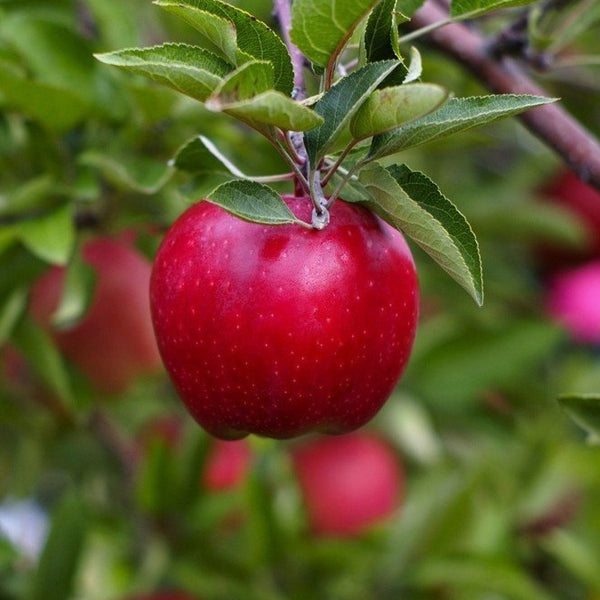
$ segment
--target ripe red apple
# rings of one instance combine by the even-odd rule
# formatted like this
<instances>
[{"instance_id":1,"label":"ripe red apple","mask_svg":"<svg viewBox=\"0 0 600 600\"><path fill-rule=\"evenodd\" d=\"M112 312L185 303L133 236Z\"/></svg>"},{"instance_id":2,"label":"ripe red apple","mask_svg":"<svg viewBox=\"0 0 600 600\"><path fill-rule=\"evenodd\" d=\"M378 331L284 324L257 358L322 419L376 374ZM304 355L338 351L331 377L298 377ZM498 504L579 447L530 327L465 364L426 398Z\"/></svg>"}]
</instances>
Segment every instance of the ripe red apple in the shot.
<instances>
[{"instance_id":1,"label":"ripe red apple","mask_svg":"<svg viewBox=\"0 0 600 600\"><path fill-rule=\"evenodd\" d=\"M242 221L210 202L199 202L188 209L174 224L163 241L157 255L151 281L151 309L159 347L167 369L183 401L197 421L213 435L230 440L252 433L277 438L288 438L312 431L339 433L356 429L374 416L392 392L408 360L415 333L418 310L418 286L414 262L403 236L365 208L339 201L332 206L330 223L324 230L310 230L297 225L268 226ZM312 204L309 198L285 196L284 200L299 219L310 221Z\"/></svg>"},{"instance_id":2,"label":"ripe red apple","mask_svg":"<svg viewBox=\"0 0 600 600\"><path fill-rule=\"evenodd\" d=\"M314 534L325 536L357 536L376 523L390 516L400 505L403 496L404 476L402 465L392 447L384 440L372 434L360 432L354 432L341 436L312 439L294 448L292 454L293 466L302 494L309 523Z\"/></svg>"},{"instance_id":3,"label":"ripe red apple","mask_svg":"<svg viewBox=\"0 0 600 600\"><path fill-rule=\"evenodd\" d=\"M107 393L121 393L141 374L157 370L161 364L153 332L148 297L151 263L125 240L102 237L89 242L84 246L82 252L84 261L93 267L96 273L96 285L91 305L81 320L72 326L61 330L51 326L51 318L60 301L64 284L65 270L60 267L53 267L35 283L32 289L30 307L33 318L50 330L60 349L88 378L99 391Z\"/></svg>"},{"instance_id":4,"label":"ripe red apple","mask_svg":"<svg viewBox=\"0 0 600 600\"><path fill-rule=\"evenodd\" d=\"M545 302L547 311L551 318L565 327L575 341L596 344L600 343L600 260L596 260L558 273L550 281Z\"/></svg>"},{"instance_id":5,"label":"ripe red apple","mask_svg":"<svg viewBox=\"0 0 600 600\"><path fill-rule=\"evenodd\" d=\"M573 171L562 171L541 190L544 200L568 211L579 220L585 233L585 243L582 248L569 250L562 248L550 248L546 246L540 250L545 263L552 270L556 269L557 264L563 266L570 263L578 262L587 258L600 257L600 192L582 180Z\"/></svg>"}]
</instances>

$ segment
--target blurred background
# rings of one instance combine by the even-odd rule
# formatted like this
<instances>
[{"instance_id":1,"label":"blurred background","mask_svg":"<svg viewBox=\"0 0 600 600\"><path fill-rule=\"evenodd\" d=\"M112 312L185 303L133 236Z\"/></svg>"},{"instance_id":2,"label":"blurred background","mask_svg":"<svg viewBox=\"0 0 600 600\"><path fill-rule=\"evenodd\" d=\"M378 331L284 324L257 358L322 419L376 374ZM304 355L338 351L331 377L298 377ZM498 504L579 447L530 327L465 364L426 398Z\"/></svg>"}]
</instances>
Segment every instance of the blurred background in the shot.
<instances>
[{"instance_id":1,"label":"blurred background","mask_svg":"<svg viewBox=\"0 0 600 600\"><path fill-rule=\"evenodd\" d=\"M217 176L177 174L167 161L197 133L215 140L244 172L259 175L282 172L280 159L262 138L191 100L96 62L92 53L170 41L197 42L195 31L145 0L0 0L0 600L125 600L133 598L194 599L325 599L596 600L600 598L600 451L558 406L559 393L600 393L600 194L584 184L513 118L404 153L401 161L428 174L467 217L480 241L487 299L481 309L415 246L422 296L420 325L409 369L381 413L361 432L337 438L306 437L282 442L254 438L226 444L211 439L186 415L161 367L149 322L146 293L152 258L166 229L191 201L219 184ZM584 0L558 18L541 19L529 34L531 47L552 58L551 67L532 74L594 133L600 131L600 76L589 57L599 53L600 12ZM486 93L479 83L443 55L421 44L425 80L443 84L457 96ZM521 15L517 8L478 24L492 35ZM269 0L235 3L274 26Z\"/></svg>"}]
</instances>

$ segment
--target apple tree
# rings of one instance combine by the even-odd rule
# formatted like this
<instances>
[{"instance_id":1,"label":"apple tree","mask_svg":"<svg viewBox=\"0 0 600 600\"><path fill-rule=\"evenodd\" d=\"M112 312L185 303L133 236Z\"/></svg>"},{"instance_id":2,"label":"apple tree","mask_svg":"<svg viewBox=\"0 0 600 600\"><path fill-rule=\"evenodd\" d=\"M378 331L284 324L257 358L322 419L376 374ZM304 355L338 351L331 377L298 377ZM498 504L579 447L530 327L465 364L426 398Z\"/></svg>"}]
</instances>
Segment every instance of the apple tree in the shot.
<instances>
[{"instance_id":1,"label":"apple tree","mask_svg":"<svg viewBox=\"0 0 600 600\"><path fill-rule=\"evenodd\" d=\"M586 599L600 596L600 479L596 441L600 428L598 229L600 183L599 3L588 0L62 0L0 0L0 600L47 600L363 598Z\"/></svg>"}]
</instances>

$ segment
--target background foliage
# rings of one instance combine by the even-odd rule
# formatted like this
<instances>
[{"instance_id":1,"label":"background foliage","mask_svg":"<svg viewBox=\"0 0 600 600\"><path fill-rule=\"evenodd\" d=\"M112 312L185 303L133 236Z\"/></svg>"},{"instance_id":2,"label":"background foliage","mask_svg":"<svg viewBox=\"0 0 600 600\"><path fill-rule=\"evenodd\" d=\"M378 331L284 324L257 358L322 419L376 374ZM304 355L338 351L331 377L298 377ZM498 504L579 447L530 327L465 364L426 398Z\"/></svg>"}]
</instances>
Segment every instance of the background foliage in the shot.
<instances>
[{"instance_id":1,"label":"background foliage","mask_svg":"<svg viewBox=\"0 0 600 600\"><path fill-rule=\"evenodd\" d=\"M163 587L184 589L203 598L397 598L524 599L592 599L600 596L600 452L567 417L555 399L563 392L599 392L598 346L578 344L544 314L545 278L536 249L540 242L575 243L582 232L571 218L540 202L542 186L562 168L557 158L514 120L505 120L403 153L403 162L430 175L466 215L480 241L487 299L480 309L413 244L423 295L421 323L409 369L391 400L368 428L389 438L407 469L406 501L387 523L351 541L311 537L290 463L291 443L253 439L254 463L245 485L216 496L198 485L210 440L189 418L174 450L158 443L132 463L127 454L150 419L184 412L163 373L141 379L128 392L109 397L94 390L25 314L30 284L53 263L84 270L76 258L83 241L99 234L135 230L137 247L151 259L165 230L192 197L201 197L222 180L218 174L176 172L169 161L185 141L199 134L216 141L245 173L272 174L286 168L267 142L231 120L169 90L97 62L92 54L174 40L195 43L195 30L143 0L1 0L0 5L0 343L4 346L0 387L0 495L5 509L26 498L49 519L49 533L39 556L0 537L0 599L113 600ZM531 44L572 63L598 55L598 10L566 24L547 14L530 31ZM541 73L544 86L593 131L600 131L598 76L590 66L573 66ZM457 96L483 94L481 86L446 57L424 46L420 46L426 80L442 84ZM497 2L497 8L513 7L481 22L493 34L519 14L521 2ZM92 288L84 285L68 290L74 318L85 309ZM16 345L27 361L25 375L16 381L10 375L8 350ZM273 25L270 1L237 3ZM485 2L453 2L454 15L472 18ZM231 509L242 514L241 523L229 527L222 519Z\"/></svg>"}]
</instances>

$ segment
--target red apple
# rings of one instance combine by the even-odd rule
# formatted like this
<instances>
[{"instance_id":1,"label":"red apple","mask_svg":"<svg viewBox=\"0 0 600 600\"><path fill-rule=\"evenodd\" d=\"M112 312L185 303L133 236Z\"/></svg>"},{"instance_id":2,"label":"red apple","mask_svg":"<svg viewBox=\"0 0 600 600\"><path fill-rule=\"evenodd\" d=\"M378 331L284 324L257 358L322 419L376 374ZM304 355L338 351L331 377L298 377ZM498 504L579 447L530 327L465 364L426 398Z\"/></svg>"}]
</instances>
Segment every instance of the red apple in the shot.
<instances>
[{"instance_id":1,"label":"red apple","mask_svg":"<svg viewBox=\"0 0 600 600\"><path fill-rule=\"evenodd\" d=\"M560 272L554 276L550 282L545 302L547 311L551 318L565 327L576 342L600 344L600 260L596 260L571 269Z\"/></svg>"},{"instance_id":2,"label":"red apple","mask_svg":"<svg viewBox=\"0 0 600 600\"><path fill-rule=\"evenodd\" d=\"M148 297L151 263L123 239L114 239L106 237L88 242L83 249L83 258L96 272L96 285L91 305L82 319L71 327L59 330L51 326L51 316L58 307L63 289L65 272L64 268L53 267L35 283L32 289L30 309L34 319L49 329L60 349L89 379L98 390L107 393L121 393L141 374L157 370L161 363L153 333Z\"/></svg>"},{"instance_id":3,"label":"red apple","mask_svg":"<svg viewBox=\"0 0 600 600\"><path fill-rule=\"evenodd\" d=\"M250 433L284 439L312 431L339 433L356 429L374 416L392 392L408 360L414 338L418 311L418 287L414 262L403 236L365 208L339 201L332 207L330 224L320 232L295 225L268 226L242 221L210 202L199 202L188 209L174 224L163 241L156 258L151 281L151 306L156 335L163 360L178 392L194 418L211 434L226 439L240 438ZM288 197L284 199L299 219L310 220L312 205L308 197Z\"/></svg>"},{"instance_id":4,"label":"red apple","mask_svg":"<svg viewBox=\"0 0 600 600\"><path fill-rule=\"evenodd\" d=\"M294 471L297 477L306 508L308 521L315 535L330 536L354 536L363 532L371 526L392 514L400 506L404 484L404 472L395 451L382 439L372 434L355 432L343 436L312 439L294 448L292 455Z\"/></svg>"}]
</instances>

